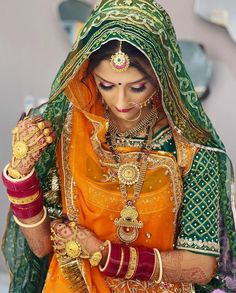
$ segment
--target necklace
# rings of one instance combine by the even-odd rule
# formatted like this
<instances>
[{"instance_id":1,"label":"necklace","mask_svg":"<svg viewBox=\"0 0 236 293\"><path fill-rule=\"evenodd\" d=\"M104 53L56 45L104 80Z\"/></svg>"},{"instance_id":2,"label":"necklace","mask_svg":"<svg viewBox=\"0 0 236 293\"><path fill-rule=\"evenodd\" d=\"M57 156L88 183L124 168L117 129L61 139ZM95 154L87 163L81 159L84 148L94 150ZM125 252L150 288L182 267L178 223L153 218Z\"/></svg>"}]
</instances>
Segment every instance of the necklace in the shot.
<instances>
[{"instance_id":1,"label":"necklace","mask_svg":"<svg viewBox=\"0 0 236 293\"><path fill-rule=\"evenodd\" d=\"M139 134L146 129L147 125L148 125L155 119L157 119L158 113L156 107L153 107L149 113L139 122L138 121L137 125L130 129L124 132L121 132L118 128L113 122L110 118L110 115L107 109L106 114L106 118L109 119L109 131L118 139L122 140L126 140L127 138L131 138L138 135Z\"/></svg>"},{"instance_id":2,"label":"necklace","mask_svg":"<svg viewBox=\"0 0 236 293\"><path fill-rule=\"evenodd\" d=\"M151 148L152 136L152 128L156 123L156 119L153 119L149 124L146 129L146 134L139 154L137 160L138 166L131 163L120 164L120 155L115 148L112 141L111 134L109 131L106 134L106 139L110 147L111 152L114 160L117 166L118 172L117 171L119 181L120 191L124 200L125 204L124 208L120 211L120 217L115 219L114 223L117 227L117 235L119 239L123 242L127 244L134 242L138 237L139 233L139 229L143 227L142 221L138 220L139 215L135 207L135 202L138 198L142 188L147 168L148 160L148 156ZM126 186L130 186L134 184L134 194L132 200L127 200L128 195Z\"/></svg>"}]
</instances>

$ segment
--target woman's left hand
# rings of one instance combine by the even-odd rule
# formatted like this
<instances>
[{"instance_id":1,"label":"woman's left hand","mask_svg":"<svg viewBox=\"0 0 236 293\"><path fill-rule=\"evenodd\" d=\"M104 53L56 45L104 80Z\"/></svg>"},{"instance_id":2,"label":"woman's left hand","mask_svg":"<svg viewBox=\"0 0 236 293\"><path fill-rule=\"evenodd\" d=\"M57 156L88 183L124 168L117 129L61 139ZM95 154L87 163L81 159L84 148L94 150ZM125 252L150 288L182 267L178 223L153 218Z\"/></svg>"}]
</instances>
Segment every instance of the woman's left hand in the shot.
<instances>
[{"instance_id":1,"label":"woman's left hand","mask_svg":"<svg viewBox=\"0 0 236 293\"><path fill-rule=\"evenodd\" d=\"M74 229L70 226L71 222L68 221L62 222L62 220L56 220L52 222L51 223L51 227L53 227L54 233L55 233L59 236L65 240L63 242L67 240L72 240L72 239L77 241L85 251L87 251L89 255L91 255L95 252L100 251L100 248L103 243L103 241L98 238L95 233L88 229L80 225L76 224L76 229Z\"/></svg>"}]
</instances>

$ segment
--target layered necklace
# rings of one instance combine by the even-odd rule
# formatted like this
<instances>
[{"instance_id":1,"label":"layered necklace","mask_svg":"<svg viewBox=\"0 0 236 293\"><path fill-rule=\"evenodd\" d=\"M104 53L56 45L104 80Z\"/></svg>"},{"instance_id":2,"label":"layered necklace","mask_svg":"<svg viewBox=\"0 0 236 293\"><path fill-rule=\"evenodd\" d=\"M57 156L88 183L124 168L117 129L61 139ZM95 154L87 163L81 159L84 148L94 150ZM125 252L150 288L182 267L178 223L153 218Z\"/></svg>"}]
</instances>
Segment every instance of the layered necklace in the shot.
<instances>
[{"instance_id":1,"label":"layered necklace","mask_svg":"<svg viewBox=\"0 0 236 293\"><path fill-rule=\"evenodd\" d=\"M106 118L109 119L109 130L112 135L113 144L115 145L124 146L128 144L135 136L137 136L147 128L147 124L148 126L153 120L157 119L157 115L158 113L156 107L153 107L151 110L141 121L137 123L137 125L130 129L124 132L121 132L118 128L113 122L110 118L109 113L110 112L106 111Z\"/></svg>"},{"instance_id":2,"label":"layered necklace","mask_svg":"<svg viewBox=\"0 0 236 293\"><path fill-rule=\"evenodd\" d=\"M139 215L137 210L135 207L135 203L139 196L143 185L148 163L148 156L151 149L153 128L158 119L156 107L155 107L149 112L148 117L145 118L133 128L125 132L121 133L118 130L110 120L109 127L106 136L106 140L110 148L114 162L115 162L117 170L117 174L119 182L120 191L124 200L124 207L120 213L120 217L115 219L114 223L117 227L117 237L123 242L127 244L134 242L138 237L139 233L139 229L143 227L143 223L138 219ZM116 149L114 143L116 139L113 137L121 137L125 140L144 131L146 128L146 133L139 153L137 159L136 164L132 163L121 163L120 153ZM134 186L133 198L128 200L128 194L127 189L132 186Z\"/></svg>"}]
</instances>

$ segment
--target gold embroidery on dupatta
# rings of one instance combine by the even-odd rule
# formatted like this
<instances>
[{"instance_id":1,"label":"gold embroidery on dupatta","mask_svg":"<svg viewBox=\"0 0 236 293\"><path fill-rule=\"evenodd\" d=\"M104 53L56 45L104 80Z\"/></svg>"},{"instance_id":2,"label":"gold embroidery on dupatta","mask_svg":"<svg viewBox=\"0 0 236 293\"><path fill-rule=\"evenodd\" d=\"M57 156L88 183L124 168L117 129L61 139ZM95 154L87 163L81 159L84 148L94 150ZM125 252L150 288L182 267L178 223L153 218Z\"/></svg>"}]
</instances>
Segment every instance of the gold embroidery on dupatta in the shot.
<instances>
[{"instance_id":1,"label":"gold embroidery on dupatta","mask_svg":"<svg viewBox=\"0 0 236 293\"><path fill-rule=\"evenodd\" d=\"M66 206L67 214L69 220L79 223L79 211L75 205L74 182L69 165L69 149L71 136L72 118L72 109L70 109L68 113L66 118L64 127L63 127L61 144L62 146L62 166L64 178L64 187L63 185L64 190ZM57 255L57 259L60 267L66 280L70 281L71 289L75 292L81 292L85 293L90 291L88 285L86 281L84 268L81 260L77 259L76 260L72 259L68 259L58 256Z\"/></svg>"},{"instance_id":2,"label":"gold embroidery on dupatta","mask_svg":"<svg viewBox=\"0 0 236 293\"><path fill-rule=\"evenodd\" d=\"M74 221L78 223L79 221L79 212L75 205L74 200L75 200L74 189L74 181L72 177L71 171L69 167L69 150L71 135L71 130L72 110L70 110L67 115L65 123L62 134L62 160L64 179L64 185L65 197L67 213L69 220Z\"/></svg>"}]
</instances>

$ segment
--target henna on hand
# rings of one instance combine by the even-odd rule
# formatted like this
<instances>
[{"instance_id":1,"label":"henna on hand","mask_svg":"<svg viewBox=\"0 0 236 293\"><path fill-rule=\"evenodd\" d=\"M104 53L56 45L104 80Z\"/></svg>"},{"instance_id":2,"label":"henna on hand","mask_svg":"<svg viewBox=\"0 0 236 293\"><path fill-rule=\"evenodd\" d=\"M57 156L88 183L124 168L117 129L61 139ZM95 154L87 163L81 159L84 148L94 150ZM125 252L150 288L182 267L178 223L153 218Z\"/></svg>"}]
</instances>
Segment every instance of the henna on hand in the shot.
<instances>
[{"instance_id":1,"label":"henna on hand","mask_svg":"<svg viewBox=\"0 0 236 293\"><path fill-rule=\"evenodd\" d=\"M19 121L16 128L13 129L13 153L11 161L9 166L18 172L22 175L28 175L33 168L43 152L49 144L55 140L55 135L54 135L51 123L48 121L43 120L41 116L31 118L27 117ZM24 150L21 158L19 149L17 149L17 143L19 146L19 141L22 148L22 144Z\"/></svg>"},{"instance_id":2,"label":"henna on hand","mask_svg":"<svg viewBox=\"0 0 236 293\"><path fill-rule=\"evenodd\" d=\"M215 269L216 261L215 257L211 256L203 255L198 254L187 251L180 251L175 250L175 251L166 252L162 252L161 254L163 266L163 281L172 283L176 282L187 283L206 284L212 279Z\"/></svg>"}]
</instances>

